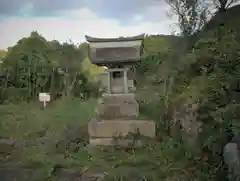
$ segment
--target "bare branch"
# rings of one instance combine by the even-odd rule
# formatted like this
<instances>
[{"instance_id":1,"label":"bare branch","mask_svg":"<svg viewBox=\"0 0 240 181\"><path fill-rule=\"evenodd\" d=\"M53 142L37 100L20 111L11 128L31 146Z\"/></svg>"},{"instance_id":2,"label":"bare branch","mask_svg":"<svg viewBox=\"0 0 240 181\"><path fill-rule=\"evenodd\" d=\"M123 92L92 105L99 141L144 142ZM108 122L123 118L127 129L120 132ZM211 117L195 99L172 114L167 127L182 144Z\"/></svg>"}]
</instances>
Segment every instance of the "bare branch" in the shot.
<instances>
[{"instance_id":1,"label":"bare branch","mask_svg":"<svg viewBox=\"0 0 240 181\"><path fill-rule=\"evenodd\" d=\"M178 16L178 24L183 36L188 36L193 34L197 31L202 28L207 21L210 14L207 5L206 5L204 0L165 0L165 2L169 4L171 8L172 13Z\"/></svg>"},{"instance_id":2,"label":"bare branch","mask_svg":"<svg viewBox=\"0 0 240 181\"><path fill-rule=\"evenodd\" d=\"M238 0L211 0L213 3L216 9L218 9L220 11L225 11L233 5L238 2L240 1Z\"/></svg>"}]
</instances>

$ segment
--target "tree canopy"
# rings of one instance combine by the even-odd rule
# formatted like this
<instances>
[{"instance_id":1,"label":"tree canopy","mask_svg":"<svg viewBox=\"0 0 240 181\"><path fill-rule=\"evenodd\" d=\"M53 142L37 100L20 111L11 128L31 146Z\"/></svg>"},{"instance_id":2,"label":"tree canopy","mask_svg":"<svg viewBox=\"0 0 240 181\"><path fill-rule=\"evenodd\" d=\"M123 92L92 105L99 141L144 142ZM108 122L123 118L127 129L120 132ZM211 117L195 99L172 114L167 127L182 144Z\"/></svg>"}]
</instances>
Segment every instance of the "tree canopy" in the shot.
<instances>
[{"instance_id":1,"label":"tree canopy","mask_svg":"<svg viewBox=\"0 0 240 181\"><path fill-rule=\"evenodd\" d=\"M71 43L64 43L62 44L55 40L53 41L48 41L37 32L32 32L30 36L23 38L17 42L17 44L9 48L7 52L1 50L1 57L3 62L1 66L1 90L2 100L10 100L9 96L13 96L13 99L31 99L36 97L40 91L52 92L53 97L60 96L79 96L79 94L84 94L89 96L91 93L96 94L97 90L98 82L90 80L94 78L94 74L102 70L102 69L91 64L87 56L87 48L86 44L81 44L79 47ZM24 97L21 92L25 92L26 96ZM10 89L15 91L13 95L10 90ZM88 89L91 87L92 91Z\"/></svg>"}]
</instances>

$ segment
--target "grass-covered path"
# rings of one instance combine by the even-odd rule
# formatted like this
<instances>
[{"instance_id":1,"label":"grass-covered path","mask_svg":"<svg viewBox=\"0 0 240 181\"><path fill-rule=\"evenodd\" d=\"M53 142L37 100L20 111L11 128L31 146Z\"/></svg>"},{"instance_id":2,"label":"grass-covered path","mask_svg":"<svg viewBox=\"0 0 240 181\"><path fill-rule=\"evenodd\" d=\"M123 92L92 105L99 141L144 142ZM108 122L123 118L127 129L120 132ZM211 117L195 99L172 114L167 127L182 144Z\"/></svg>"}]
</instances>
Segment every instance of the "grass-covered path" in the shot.
<instances>
[{"instance_id":1,"label":"grass-covered path","mask_svg":"<svg viewBox=\"0 0 240 181\"><path fill-rule=\"evenodd\" d=\"M4 171L0 172L0 175L6 173L6 163L10 168L16 167L13 171L8 174L17 173L19 168L27 168L34 169L34 175L40 179L44 180L50 176L57 165L61 165L63 167L73 167L82 168L88 160L88 156L84 155L79 158L77 154L85 154L83 153L79 153L80 148L83 147L87 140L87 123L94 115L96 100L85 101L79 100L73 100L69 101L56 101L53 103L48 105L46 109L42 109L42 104L34 102L30 103L23 103L16 105L1 105L0 108L0 148L1 168L4 168ZM33 181L33 177L28 179ZM18 180L21 180L17 174Z\"/></svg>"},{"instance_id":2,"label":"grass-covered path","mask_svg":"<svg viewBox=\"0 0 240 181\"><path fill-rule=\"evenodd\" d=\"M182 177L194 177L194 174L187 175L193 172L197 168L195 163L189 163L188 157L184 156L181 150L182 145L168 138L163 138L162 141L154 140L150 141L147 147L139 149L121 149L114 147L105 149L101 148L93 148L86 147L88 140L87 122L95 116L96 100L90 100L86 101L80 100L67 100L69 101L58 100L49 105L46 109L41 109L41 104L36 102L13 105L0 105L0 181L61 181L88 180L87 177L97 176L97 181L101 176L106 175L105 180L152 180L157 181L173 180Z\"/></svg>"}]
</instances>

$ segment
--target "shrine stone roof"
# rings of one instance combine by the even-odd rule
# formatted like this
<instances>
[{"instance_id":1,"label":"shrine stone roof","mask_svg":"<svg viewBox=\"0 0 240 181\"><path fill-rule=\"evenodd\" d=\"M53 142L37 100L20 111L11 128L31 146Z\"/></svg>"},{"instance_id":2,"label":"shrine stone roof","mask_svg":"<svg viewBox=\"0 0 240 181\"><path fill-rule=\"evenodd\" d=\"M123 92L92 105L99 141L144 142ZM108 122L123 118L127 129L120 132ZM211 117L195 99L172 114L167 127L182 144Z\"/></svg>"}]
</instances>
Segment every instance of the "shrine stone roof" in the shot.
<instances>
[{"instance_id":1,"label":"shrine stone roof","mask_svg":"<svg viewBox=\"0 0 240 181\"><path fill-rule=\"evenodd\" d=\"M109 38L98 38L85 35L87 36L85 36L86 40L86 41L91 42L115 42L130 41L143 40L145 35L144 33L136 36L128 37Z\"/></svg>"}]
</instances>

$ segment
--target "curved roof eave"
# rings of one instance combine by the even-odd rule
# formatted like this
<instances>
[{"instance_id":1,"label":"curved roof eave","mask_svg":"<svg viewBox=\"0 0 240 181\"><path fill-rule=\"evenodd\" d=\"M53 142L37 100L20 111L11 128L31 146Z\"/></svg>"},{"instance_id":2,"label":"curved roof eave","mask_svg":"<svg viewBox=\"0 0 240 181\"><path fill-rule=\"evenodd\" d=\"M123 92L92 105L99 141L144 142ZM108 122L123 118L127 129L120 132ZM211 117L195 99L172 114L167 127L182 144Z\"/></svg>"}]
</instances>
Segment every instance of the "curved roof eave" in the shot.
<instances>
[{"instance_id":1,"label":"curved roof eave","mask_svg":"<svg viewBox=\"0 0 240 181\"><path fill-rule=\"evenodd\" d=\"M129 37L110 38L98 38L85 35L86 41L91 42L117 42L126 41L130 41L143 40L145 35L145 33L135 36Z\"/></svg>"}]
</instances>

